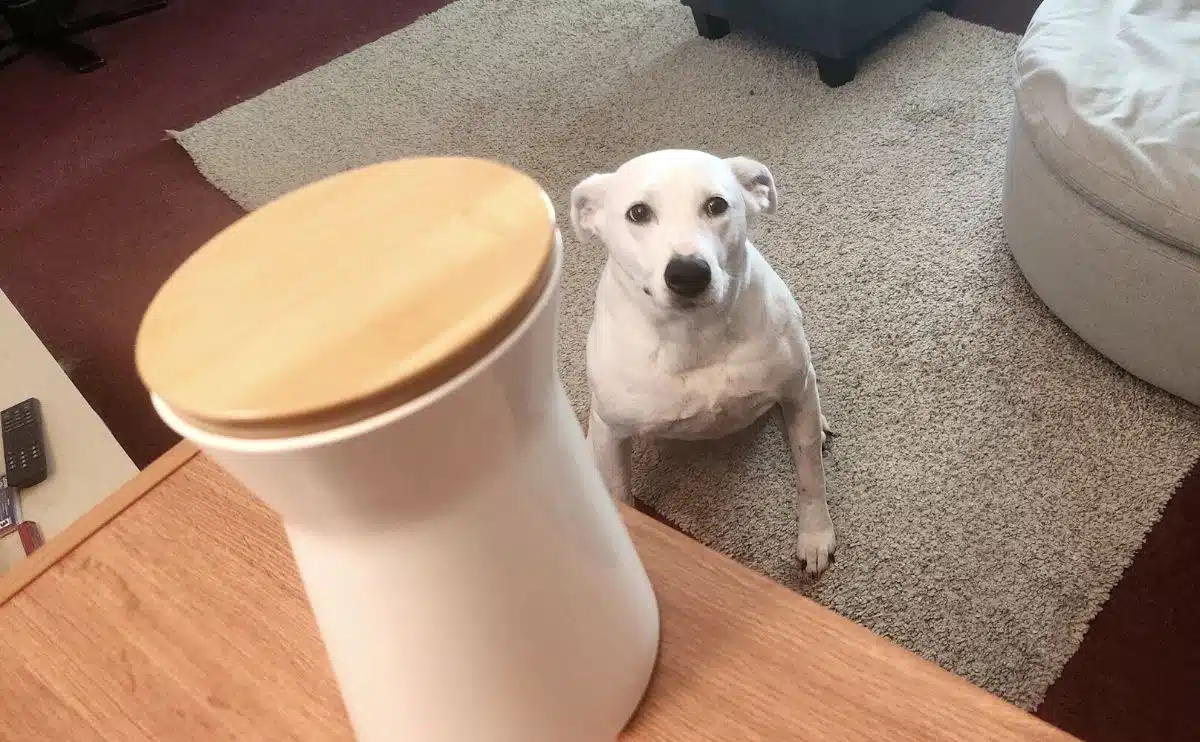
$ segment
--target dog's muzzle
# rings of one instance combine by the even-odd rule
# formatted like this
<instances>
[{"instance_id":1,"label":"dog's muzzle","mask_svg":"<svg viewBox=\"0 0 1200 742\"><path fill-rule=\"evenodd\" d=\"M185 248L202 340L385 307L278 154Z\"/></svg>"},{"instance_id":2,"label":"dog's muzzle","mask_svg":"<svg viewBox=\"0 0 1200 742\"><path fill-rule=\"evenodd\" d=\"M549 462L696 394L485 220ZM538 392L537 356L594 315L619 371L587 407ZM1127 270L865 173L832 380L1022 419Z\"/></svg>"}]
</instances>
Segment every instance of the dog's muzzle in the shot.
<instances>
[{"instance_id":1,"label":"dog's muzzle","mask_svg":"<svg viewBox=\"0 0 1200 742\"><path fill-rule=\"evenodd\" d=\"M669 290L677 296L686 299L695 299L705 292L710 286L712 279L712 272L708 263L702 258L695 256L674 256L669 261L664 272L664 281Z\"/></svg>"}]
</instances>

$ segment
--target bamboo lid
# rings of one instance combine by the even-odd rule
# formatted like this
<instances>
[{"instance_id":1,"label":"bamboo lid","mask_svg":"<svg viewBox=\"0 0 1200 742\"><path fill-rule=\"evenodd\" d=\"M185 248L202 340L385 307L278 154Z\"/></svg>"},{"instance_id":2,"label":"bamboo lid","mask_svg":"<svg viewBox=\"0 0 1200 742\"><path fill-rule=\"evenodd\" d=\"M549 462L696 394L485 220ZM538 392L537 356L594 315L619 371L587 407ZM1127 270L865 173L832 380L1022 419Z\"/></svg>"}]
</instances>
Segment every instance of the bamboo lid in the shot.
<instances>
[{"instance_id":1,"label":"bamboo lid","mask_svg":"<svg viewBox=\"0 0 1200 742\"><path fill-rule=\"evenodd\" d=\"M189 422L215 432L244 437L274 437L326 429L374 414L420 396L479 359L519 323L542 289L556 238L550 203L534 180L502 165L475 159L429 158L386 163L334 176L286 195L234 223L186 260L158 291L143 319L136 342L136 364L146 386Z\"/></svg>"}]
</instances>

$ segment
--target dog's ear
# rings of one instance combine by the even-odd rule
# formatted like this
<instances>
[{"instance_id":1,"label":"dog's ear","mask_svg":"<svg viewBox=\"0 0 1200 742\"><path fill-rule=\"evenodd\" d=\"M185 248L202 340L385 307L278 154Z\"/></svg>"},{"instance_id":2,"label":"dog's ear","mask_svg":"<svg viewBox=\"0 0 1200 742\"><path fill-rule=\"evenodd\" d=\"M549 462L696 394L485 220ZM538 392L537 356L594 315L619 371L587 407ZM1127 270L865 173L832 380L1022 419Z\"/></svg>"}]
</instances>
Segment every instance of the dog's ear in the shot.
<instances>
[{"instance_id":1,"label":"dog's ear","mask_svg":"<svg viewBox=\"0 0 1200 742\"><path fill-rule=\"evenodd\" d=\"M581 242L598 235L601 210L605 193L611 174L593 174L581 182L572 190L570 213L571 222L577 237Z\"/></svg>"},{"instance_id":2,"label":"dog's ear","mask_svg":"<svg viewBox=\"0 0 1200 742\"><path fill-rule=\"evenodd\" d=\"M760 162L744 157L732 157L726 161L745 193L745 200L750 214L772 213L776 210L778 196L774 178L768 168Z\"/></svg>"}]
</instances>

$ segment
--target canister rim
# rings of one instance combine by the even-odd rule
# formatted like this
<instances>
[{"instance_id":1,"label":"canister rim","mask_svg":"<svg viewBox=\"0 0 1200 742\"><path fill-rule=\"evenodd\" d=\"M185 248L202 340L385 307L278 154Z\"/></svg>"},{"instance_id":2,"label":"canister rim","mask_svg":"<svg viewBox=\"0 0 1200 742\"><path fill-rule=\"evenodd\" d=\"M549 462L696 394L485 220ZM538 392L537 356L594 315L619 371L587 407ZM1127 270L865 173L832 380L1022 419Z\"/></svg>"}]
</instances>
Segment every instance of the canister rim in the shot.
<instances>
[{"instance_id":1,"label":"canister rim","mask_svg":"<svg viewBox=\"0 0 1200 742\"><path fill-rule=\"evenodd\" d=\"M379 164L329 177L287 194L242 218L194 253L161 287L143 318L136 345L137 370L153 395L191 425L224 435L252 438L295 436L362 420L425 394L477 362L518 326L544 290L556 236L552 205L535 180L503 164L470 158L421 158Z\"/></svg>"}]
</instances>

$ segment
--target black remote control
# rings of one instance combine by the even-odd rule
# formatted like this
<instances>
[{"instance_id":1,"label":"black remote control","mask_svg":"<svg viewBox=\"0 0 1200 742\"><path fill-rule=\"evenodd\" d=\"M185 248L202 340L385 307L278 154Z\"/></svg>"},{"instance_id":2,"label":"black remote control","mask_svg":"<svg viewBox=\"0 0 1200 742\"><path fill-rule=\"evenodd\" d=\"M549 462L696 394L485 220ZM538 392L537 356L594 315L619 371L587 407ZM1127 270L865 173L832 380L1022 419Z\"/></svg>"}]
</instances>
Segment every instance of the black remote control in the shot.
<instances>
[{"instance_id":1,"label":"black remote control","mask_svg":"<svg viewBox=\"0 0 1200 742\"><path fill-rule=\"evenodd\" d=\"M45 450L43 426L39 399L31 398L0 412L0 427L3 442L5 469L9 487L21 489L33 486L45 480L47 476L47 462Z\"/></svg>"}]
</instances>

